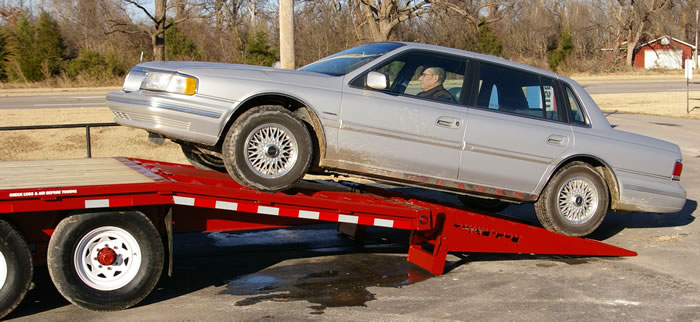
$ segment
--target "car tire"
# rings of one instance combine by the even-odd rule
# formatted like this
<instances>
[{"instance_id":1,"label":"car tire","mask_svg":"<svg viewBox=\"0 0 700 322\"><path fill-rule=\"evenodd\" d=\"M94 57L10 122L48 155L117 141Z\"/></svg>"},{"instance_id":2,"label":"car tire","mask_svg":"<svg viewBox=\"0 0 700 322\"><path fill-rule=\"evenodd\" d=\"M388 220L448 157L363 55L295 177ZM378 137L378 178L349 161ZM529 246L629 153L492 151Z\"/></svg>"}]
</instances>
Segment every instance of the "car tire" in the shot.
<instances>
[{"instance_id":1,"label":"car tire","mask_svg":"<svg viewBox=\"0 0 700 322\"><path fill-rule=\"evenodd\" d=\"M475 209L480 211L493 212L499 212L504 210L511 204L497 199L482 198L465 195L459 195L458 197L464 206Z\"/></svg>"},{"instance_id":2,"label":"car tire","mask_svg":"<svg viewBox=\"0 0 700 322\"><path fill-rule=\"evenodd\" d=\"M205 170L209 170L227 173L224 163L222 159L212 155L196 151L189 147L181 144L181 148L186 159L195 167L199 169Z\"/></svg>"},{"instance_id":3,"label":"car tire","mask_svg":"<svg viewBox=\"0 0 700 322\"><path fill-rule=\"evenodd\" d=\"M608 188L602 176L593 167L586 163L577 161L570 163L559 169L551 179L535 204L536 214L541 224L547 229L559 233L571 236L584 236L593 232L602 222L608 210L609 200Z\"/></svg>"},{"instance_id":4,"label":"car tire","mask_svg":"<svg viewBox=\"0 0 700 322\"><path fill-rule=\"evenodd\" d=\"M242 114L233 124L227 135L223 145L223 160L229 174L242 185L266 192L284 191L290 188L304 177L310 165L313 151L310 134L303 122L294 116L290 111L279 106L272 106L268 105L256 107Z\"/></svg>"},{"instance_id":5,"label":"car tire","mask_svg":"<svg viewBox=\"0 0 700 322\"><path fill-rule=\"evenodd\" d=\"M3 220L0 220L0 318L4 317L15 309L24 298L31 285L33 271L32 256L26 243L22 237L10 224Z\"/></svg>"},{"instance_id":6,"label":"car tire","mask_svg":"<svg viewBox=\"0 0 700 322\"><path fill-rule=\"evenodd\" d=\"M163 243L158 232L151 221L140 212L129 211L127 212L104 212L73 215L62 220L57 226L50 240L47 258L48 269L52 280L58 291L69 301L82 308L100 311L111 311L125 309L138 303L150 293L160 278L164 263Z\"/></svg>"}]
</instances>

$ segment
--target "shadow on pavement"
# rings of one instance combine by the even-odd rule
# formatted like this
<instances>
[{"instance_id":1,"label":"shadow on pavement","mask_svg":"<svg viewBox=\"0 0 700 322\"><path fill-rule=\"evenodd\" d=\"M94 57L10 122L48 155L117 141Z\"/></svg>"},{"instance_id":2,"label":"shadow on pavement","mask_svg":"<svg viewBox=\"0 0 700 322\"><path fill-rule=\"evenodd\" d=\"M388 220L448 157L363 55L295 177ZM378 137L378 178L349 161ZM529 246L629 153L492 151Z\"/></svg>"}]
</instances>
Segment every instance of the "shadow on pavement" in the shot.
<instances>
[{"instance_id":1,"label":"shadow on pavement","mask_svg":"<svg viewBox=\"0 0 700 322\"><path fill-rule=\"evenodd\" d=\"M680 212L668 214L646 213L641 213L637 212L631 213L608 213L604 221L598 229L588 236L588 238L598 240L605 240L617 234L627 228L654 228L673 227L686 226L693 222L696 218L693 214L697 208L697 201L693 200L688 200Z\"/></svg>"}]
</instances>

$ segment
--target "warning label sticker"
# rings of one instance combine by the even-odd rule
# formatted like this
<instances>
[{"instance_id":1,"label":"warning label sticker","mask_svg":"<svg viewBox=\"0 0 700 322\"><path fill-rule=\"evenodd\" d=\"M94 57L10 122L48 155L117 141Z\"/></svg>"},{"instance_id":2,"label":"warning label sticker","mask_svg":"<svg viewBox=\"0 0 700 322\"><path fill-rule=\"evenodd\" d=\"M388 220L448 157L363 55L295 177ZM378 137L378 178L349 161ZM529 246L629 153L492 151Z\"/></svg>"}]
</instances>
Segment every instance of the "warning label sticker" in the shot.
<instances>
[{"instance_id":1,"label":"warning label sticker","mask_svg":"<svg viewBox=\"0 0 700 322\"><path fill-rule=\"evenodd\" d=\"M77 194L77 189L69 189L67 190L59 190L37 191L31 191L21 192L9 193L9 198L26 197L33 197L37 196L41 197L46 196L52 196L72 194Z\"/></svg>"}]
</instances>

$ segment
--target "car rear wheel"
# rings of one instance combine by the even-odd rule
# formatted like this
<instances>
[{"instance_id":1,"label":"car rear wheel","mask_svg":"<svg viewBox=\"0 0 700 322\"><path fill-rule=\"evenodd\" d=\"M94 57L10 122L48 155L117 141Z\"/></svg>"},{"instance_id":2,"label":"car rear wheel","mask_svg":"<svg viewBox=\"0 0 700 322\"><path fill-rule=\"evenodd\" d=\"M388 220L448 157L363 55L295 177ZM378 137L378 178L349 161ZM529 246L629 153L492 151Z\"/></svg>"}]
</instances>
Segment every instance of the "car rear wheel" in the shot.
<instances>
[{"instance_id":1,"label":"car rear wheel","mask_svg":"<svg viewBox=\"0 0 700 322\"><path fill-rule=\"evenodd\" d=\"M609 203L608 188L601 175L589 164L581 162L572 162L557 171L545 188L535 205L536 214L540 222L546 229L571 236L584 236L593 232L602 222L607 212Z\"/></svg>"},{"instance_id":2,"label":"car rear wheel","mask_svg":"<svg viewBox=\"0 0 700 322\"><path fill-rule=\"evenodd\" d=\"M223 159L227 170L234 179L245 186L268 192L281 191L288 189L303 178L309 168L312 154L311 136L305 125L289 111L279 106L258 106L242 114L234 123L228 133L223 145Z\"/></svg>"},{"instance_id":3,"label":"car rear wheel","mask_svg":"<svg viewBox=\"0 0 700 322\"><path fill-rule=\"evenodd\" d=\"M206 170L210 170L222 172L226 172L226 169L222 159L212 155L205 153L197 151L189 146L181 145L182 150L184 155L190 163L194 166L199 169Z\"/></svg>"}]
</instances>

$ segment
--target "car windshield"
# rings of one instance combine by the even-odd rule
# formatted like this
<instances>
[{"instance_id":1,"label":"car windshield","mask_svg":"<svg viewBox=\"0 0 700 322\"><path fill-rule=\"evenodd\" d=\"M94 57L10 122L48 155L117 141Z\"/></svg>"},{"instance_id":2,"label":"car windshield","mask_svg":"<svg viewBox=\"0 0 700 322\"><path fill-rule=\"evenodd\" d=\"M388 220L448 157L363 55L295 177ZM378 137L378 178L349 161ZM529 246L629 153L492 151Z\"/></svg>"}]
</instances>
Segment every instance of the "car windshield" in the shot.
<instances>
[{"instance_id":1,"label":"car windshield","mask_svg":"<svg viewBox=\"0 0 700 322\"><path fill-rule=\"evenodd\" d=\"M298 70L316 72L336 76L344 75L369 62L384 54L404 45L399 43L383 42L385 43L376 43L368 44L352 48L324 58L301 68Z\"/></svg>"}]
</instances>

